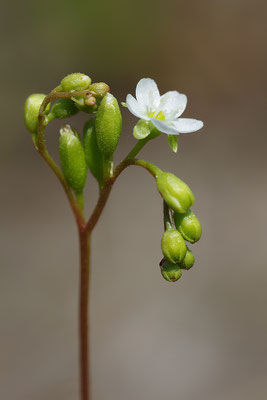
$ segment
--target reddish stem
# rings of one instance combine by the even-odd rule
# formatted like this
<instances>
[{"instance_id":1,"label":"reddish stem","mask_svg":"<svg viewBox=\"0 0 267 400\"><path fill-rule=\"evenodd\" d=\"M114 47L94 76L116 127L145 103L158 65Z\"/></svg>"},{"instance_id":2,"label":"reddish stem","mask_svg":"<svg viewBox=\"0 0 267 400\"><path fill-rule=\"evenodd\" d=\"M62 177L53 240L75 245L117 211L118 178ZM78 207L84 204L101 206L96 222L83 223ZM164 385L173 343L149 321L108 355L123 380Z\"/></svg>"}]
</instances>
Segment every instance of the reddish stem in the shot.
<instances>
[{"instance_id":1,"label":"reddish stem","mask_svg":"<svg viewBox=\"0 0 267 400\"><path fill-rule=\"evenodd\" d=\"M88 324L89 318L89 298L90 276L90 234L83 229L79 228L79 233L80 255L80 287L79 314L79 334L80 340L79 344L80 348L80 380L81 400L90 400L90 382L89 367L90 363L89 342L89 328Z\"/></svg>"}]
</instances>

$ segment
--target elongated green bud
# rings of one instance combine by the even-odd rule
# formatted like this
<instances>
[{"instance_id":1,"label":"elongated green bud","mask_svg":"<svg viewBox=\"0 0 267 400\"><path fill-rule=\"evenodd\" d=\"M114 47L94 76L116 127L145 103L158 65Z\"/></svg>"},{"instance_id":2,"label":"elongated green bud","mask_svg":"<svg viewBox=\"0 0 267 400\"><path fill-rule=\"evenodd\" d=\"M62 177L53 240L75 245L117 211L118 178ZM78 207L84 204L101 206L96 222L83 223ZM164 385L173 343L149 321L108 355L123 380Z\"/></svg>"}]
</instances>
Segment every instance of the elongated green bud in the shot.
<instances>
[{"instance_id":1,"label":"elongated green bud","mask_svg":"<svg viewBox=\"0 0 267 400\"><path fill-rule=\"evenodd\" d=\"M158 175L157 180L157 186L160 193L165 201L169 206L172 209L178 213L185 213L188 208L194 204L194 196L192 192L188 186L180 179L171 173L163 172Z\"/></svg>"},{"instance_id":2,"label":"elongated green bud","mask_svg":"<svg viewBox=\"0 0 267 400\"><path fill-rule=\"evenodd\" d=\"M84 74L80 73L73 73L66 76L62 79L61 84L62 91L67 91L65 92L74 91L84 90L88 89L91 83L91 78L88 76Z\"/></svg>"},{"instance_id":3,"label":"elongated green bud","mask_svg":"<svg viewBox=\"0 0 267 400\"><path fill-rule=\"evenodd\" d=\"M98 97L103 98L110 90L109 86L106 83L102 82L97 82L99 83L94 83L89 86L89 91L92 92L95 97Z\"/></svg>"},{"instance_id":4,"label":"elongated green bud","mask_svg":"<svg viewBox=\"0 0 267 400\"><path fill-rule=\"evenodd\" d=\"M46 96L45 94L31 94L26 100L24 108L24 119L25 125L29 132L33 133L37 133L38 127L38 116L40 108L41 105ZM48 105L45 110L45 114L48 114L50 106L51 105Z\"/></svg>"},{"instance_id":5,"label":"elongated green bud","mask_svg":"<svg viewBox=\"0 0 267 400\"><path fill-rule=\"evenodd\" d=\"M83 132L84 148L85 155L87 164L90 170L93 175L98 181L101 184L103 180L103 162L102 155L98 147L96 136L95 127L95 118L92 118L86 122L84 126Z\"/></svg>"},{"instance_id":6,"label":"elongated green bud","mask_svg":"<svg viewBox=\"0 0 267 400\"><path fill-rule=\"evenodd\" d=\"M182 275L182 271L179 265L175 264L172 263L167 260L163 259L160 264L161 272L162 275L165 280L169 282L175 282L180 279Z\"/></svg>"},{"instance_id":7,"label":"elongated green bud","mask_svg":"<svg viewBox=\"0 0 267 400\"><path fill-rule=\"evenodd\" d=\"M195 258L193 254L190 249L187 248L187 250L184 258L180 264L180 268L188 270L193 267L195 260Z\"/></svg>"},{"instance_id":8,"label":"elongated green bud","mask_svg":"<svg viewBox=\"0 0 267 400\"><path fill-rule=\"evenodd\" d=\"M182 236L176 229L172 228L166 231L165 231L162 237L161 242L161 247L163 254L168 261L175 264L176 263L180 263L183 259L186 253L187 248L186 247L184 240Z\"/></svg>"},{"instance_id":9,"label":"elongated green bud","mask_svg":"<svg viewBox=\"0 0 267 400\"><path fill-rule=\"evenodd\" d=\"M73 190L77 193L82 192L86 182L87 172L87 168L84 151L79 137L77 133L74 133L69 125L65 125L60 131L59 148L59 152L62 171L68 183Z\"/></svg>"},{"instance_id":10,"label":"elongated green bud","mask_svg":"<svg viewBox=\"0 0 267 400\"><path fill-rule=\"evenodd\" d=\"M174 219L176 227L182 235L184 239L192 243L196 242L200 239L202 232L201 224L193 212L189 209L183 214L174 213Z\"/></svg>"},{"instance_id":11,"label":"elongated green bud","mask_svg":"<svg viewBox=\"0 0 267 400\"><path fill-rule=\"evenodd\" d=\"M73 115L77 114L79 110L76 107L74 102L70 99L64 98L60 98L62 99L59 99L54 103L52 107L48 119L50 116L51 120L53 118L61 119L70 117Z\"/></svg>"},{"instance_id":12,"label":"elongated green bud","mask_svg":"<svg viewBox=\"0 0 267 400\"><path fill-rule=\"evenodd\" d=\"M116 148L121 134L122 126L122 118L119 106L117 100L112 94L108 93L102 100L97 113L95 126L98 145L100 151L104 154L106 158L110 158L113 154Z\"/></svg>"}]
</instances>

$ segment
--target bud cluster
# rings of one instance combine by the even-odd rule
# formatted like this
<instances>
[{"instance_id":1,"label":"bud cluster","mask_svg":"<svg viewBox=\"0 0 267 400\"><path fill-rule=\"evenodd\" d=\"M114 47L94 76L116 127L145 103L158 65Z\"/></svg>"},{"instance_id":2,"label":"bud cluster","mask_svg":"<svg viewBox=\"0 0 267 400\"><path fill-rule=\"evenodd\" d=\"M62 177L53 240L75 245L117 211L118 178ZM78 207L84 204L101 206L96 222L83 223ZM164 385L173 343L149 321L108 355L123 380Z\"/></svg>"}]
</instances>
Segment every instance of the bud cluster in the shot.
<instances>
[{"instance_id":1,"label":"bud cluster","mask_svg":"<svg viewBox=\"0 0 267 400\"><path fill-rule=\"evenodd\" d=\"M31 134L35 147L46 158L48 153L45 144L44 131L49 122L55 119L65 119L73 116L81 111L91 115L84 125L82 136L69 125L65 124L60 130L59 145L60 162L62 174L58 173L68 194L70 188L76 196L77 203L83 210L83 192L89 170L99 184L100 192L104 192L105 185L110 183L116 175L113 171L113 156L120 138L122 129L122 117L117 99L110 92L109 86L103 82L92 83L91 77L81 73L73 73L64 77L56 88L47 96L43 94L33 94L28 97L25 103L24 112L25 125ZM118 166L128 163L143 166L155 177L158 190L164 201L164 215L165 229L161 241L161 248L164 257L160 264L162 276L168 281L176 281L182 276L182 270L191 268L194 263L194 255L186 245L186 241L192 244L199 240L201 236L201 225L191 208L195 201L193 193L187 184L173 174L161 170L153 164L134 158L147 141L161 134L150 120L141 118L134 129L134 135L140 142ZM169 141L176 152L177 138L170 137ZM160 112L156 115L159 119ZM150 97L150 91L146 96Z\"/></svg>"},{"instance_id":2,"label":"bud cluster","mask_svg":"<svg viewBox=\"0 0 267 400\"><path fill-rule=\"evenodd\" d=\"M181 278L183 268L189 270L194 264L195 259L193 254L186 244L186 241L192 244L196 242L200 239L202 232L200 222L190 208L194 203L194 195L188 186L181 180L173 174L161 171L156 178L157 182L157 186L160 193L164 200L164 211L165 231L162 236L161 243L161 247L164 258L161 260L160 265L162 275L167 281L174 282Z\"/></svg>"},{"instance_id":3,"label":"bud cluster","mask_svg":"<svg viewBox=\"0 0 267 400\"><path fill-rule=\"evenodd\" d=\"M87 167L101 186L107 174L112 174L113 156L121 134L122 126L122 118L117 100L110 92L109 86L105 82L92 83L91 78L85 74L79 73L74 73L66 76L62 79L60 85L53 91L58 93L63 92L63 97L56 100L52 105L48 104L43 115L43 125L45 126L54 119L62 119L70 117L82 111L92 115L89 120L85 123L83 131L83 142L78 133L68 125L64 125L60 131L59 148L59 152L62 172L69 186L78 194L83 191L86 182L87 172ZM24 110L24 115L25 125L32 135L34 142L38 146L38 140L37 136L38 128L38 117L41 105L46 97L46 94L32 94L26 99ZM73 93L73 97L68 94Z\"/></svg>"}]
</instances>

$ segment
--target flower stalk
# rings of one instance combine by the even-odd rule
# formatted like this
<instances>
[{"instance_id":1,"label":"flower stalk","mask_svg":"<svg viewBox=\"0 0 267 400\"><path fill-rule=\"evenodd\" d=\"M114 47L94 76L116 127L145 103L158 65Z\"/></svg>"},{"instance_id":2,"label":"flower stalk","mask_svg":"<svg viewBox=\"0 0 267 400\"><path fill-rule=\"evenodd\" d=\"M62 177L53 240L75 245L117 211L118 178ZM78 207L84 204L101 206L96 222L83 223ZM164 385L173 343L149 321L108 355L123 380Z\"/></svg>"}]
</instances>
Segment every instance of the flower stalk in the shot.
<instances>
[{"instance_id":1,"label":"flower stalk","mask_svg":"<svg viewBox=\"0 0 267 400\"><path fill-rule=\"evenodd\" d=\"M90 241L91 235L84 228L80 228L79 231L80 259L80 278L79 301L79 343L80 365L80 382L81 400L90 400L90 371L89 367L90 365L89 361L90 357L89 334L89 323L90 301L89 293L90 285Z\"/></svg>"}]
</instances>

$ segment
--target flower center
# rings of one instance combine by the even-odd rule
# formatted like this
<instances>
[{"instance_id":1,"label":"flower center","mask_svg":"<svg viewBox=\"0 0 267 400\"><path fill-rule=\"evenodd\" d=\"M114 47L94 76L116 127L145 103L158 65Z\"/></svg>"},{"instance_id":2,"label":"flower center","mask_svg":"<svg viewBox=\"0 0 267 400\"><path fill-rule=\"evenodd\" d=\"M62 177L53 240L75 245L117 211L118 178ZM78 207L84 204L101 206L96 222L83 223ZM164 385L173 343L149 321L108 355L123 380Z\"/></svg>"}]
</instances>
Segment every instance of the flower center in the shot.
<instances>
[{"instance_id":1,"label":"flower center","mask_svg":"<svg viewBox=\"0 0 267 400\"><path fill-rule=\"evenodd\" d=\"M162 111L158 111L160 112L155 116L155 112L151 112L147 115L151 118L153 118L163 121L165 120L165 116L163 112Z\"/></svg>"}]
</instances>

